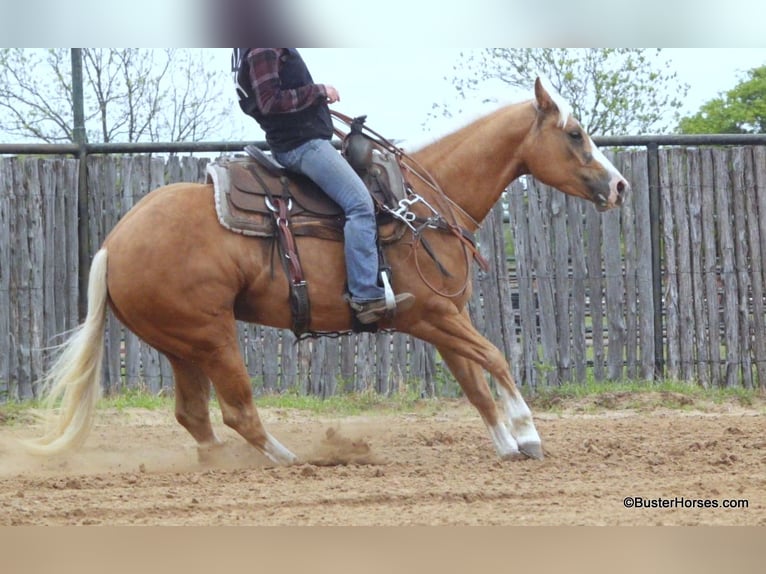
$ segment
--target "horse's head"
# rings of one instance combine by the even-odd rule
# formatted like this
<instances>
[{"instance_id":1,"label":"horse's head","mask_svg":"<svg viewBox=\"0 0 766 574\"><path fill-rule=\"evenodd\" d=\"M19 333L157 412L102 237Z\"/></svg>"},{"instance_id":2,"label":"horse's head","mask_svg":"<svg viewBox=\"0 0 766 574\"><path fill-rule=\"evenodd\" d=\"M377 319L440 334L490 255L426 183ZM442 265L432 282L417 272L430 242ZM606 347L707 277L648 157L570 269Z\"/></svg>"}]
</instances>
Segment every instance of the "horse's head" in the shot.
<instances>
[{"instance_id":1,"label":"horse's head","mask_svg":"<svg viewBox=\"0 0 766 574\"><path fill-rule=\"evenodd\" d=\"M595 145L592 140L572 114L568 103L551 88L538 78L535 83L535 105L537 117L524 145L524 161L530 173L537 179L565 193L592 201L601 212L619 206L629 186L628 182Z\"/></svg>"}]
</instances>

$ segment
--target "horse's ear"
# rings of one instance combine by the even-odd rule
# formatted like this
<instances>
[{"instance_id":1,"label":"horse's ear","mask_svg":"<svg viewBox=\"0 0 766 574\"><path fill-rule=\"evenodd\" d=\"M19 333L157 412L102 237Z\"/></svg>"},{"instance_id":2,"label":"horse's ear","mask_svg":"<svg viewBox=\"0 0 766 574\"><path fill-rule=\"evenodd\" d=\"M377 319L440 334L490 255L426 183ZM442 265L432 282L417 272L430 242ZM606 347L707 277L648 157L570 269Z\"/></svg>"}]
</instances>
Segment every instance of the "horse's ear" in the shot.
<instances>
[{"instance_id":1,"label":"horse's ear","mask_svg":"<svg viewBox=\"0 0 766 574\"><path fill-rule=\"evenodd\" d=\"M553 112L558 110L558 107L548 92L543 85L541 78L537 77L535 81L535 93L538 109L545 113Z\"/></svg>"}]
</instances>

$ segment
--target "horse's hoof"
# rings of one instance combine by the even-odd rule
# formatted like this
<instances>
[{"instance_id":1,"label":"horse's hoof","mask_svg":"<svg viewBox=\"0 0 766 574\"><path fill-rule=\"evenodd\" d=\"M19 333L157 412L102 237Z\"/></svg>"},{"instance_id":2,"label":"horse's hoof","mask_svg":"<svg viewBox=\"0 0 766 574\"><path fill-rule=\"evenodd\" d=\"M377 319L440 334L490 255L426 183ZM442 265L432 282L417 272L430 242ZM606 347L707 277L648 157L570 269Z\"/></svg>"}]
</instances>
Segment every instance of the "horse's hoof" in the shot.
<instances>
[{"instance_id":1,"label":"horse's hoof","mask_svg":"<svg viewBox=\"0 0 766 574\"><path fill-rule=\"evenodd\" d=\"M537 460L542 460L544 456L542 445L540 442L530 442L526 443L519 443L519 448L520 452L527 457Z\"/></svg>"}]
</instances>

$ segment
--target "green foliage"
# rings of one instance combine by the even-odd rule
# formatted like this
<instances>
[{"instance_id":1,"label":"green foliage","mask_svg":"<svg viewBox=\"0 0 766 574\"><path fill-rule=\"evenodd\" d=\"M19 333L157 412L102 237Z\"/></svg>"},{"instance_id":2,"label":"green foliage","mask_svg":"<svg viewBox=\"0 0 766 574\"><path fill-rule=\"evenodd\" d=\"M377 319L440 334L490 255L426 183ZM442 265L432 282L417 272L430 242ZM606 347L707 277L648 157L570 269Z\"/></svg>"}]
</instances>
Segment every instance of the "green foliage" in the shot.
<instances>
[{"instance_id":1,"label":"green foliage","mask_svg":"<svg viewBox=\"0 0 766 574\"><path fill-rule=\"evenodd\" d=\"M22 402L13 401L0 404L0 425L4 425L11 426L23 424L31 424L35 419L33 411L41 406L39 401L26 401Z\"/></svg>"},{"instance_id":2,"label":"green foliage","mask_svg":"<svg viewBox=\"0 0 766 574\"><path fill-rule=\"evenodd\" d=\"M459 95L465 98L487 81L498 80L508 85L529 90L538 74L545 75L572 107L574 114L591 134L614 135L656 133L667 129L668 112L675 111L676 120L689 86L678 82L676 73L670 70L670 62L660 60L661 50L614 48L565 49L501 48L488 48L460 54L461 59L454 68L456 74L451 80ZM432 117L451 114L446 108L437 104Z\"/></svg>"},{"instance_id":3,"label":"green foliage","mask_svg":"<svg viewBox=\"0 0 766 574\"><path fill-rule=\"evenodd\" d=\"M106 398L100 402L99 408L112 409L119 411L123 411L127 409L144 409L151 410L172 409L174 398L163 394L154 394L140 388L133 388Z\"/></svg>"},{"instance_id":4,"label":"green foliage","mask_svg":"<svg viewBox=\"0 0 766 574\"><path fill-rule=\"evenodd\" d=\"M349 416L371 411L394 412L417 410L418 405L428 402L421 399L413 392L396 393L390 396L384 396L372 391L342 394L326 398L295 393L272 395L266 395L256 398L257 407L306 410L316 414Z\"/></svg>"},{"instance_id":5,"label":"green foliage","mask_svg":"<svg viewBox=\"0 0 766 574\"><path fill-rule=\"evenodd\" d=\"M735 403L748 408L763 402L764 391L741 388L705 388L693 382L667 379L657 381L643 380L598 381L589 376L588 380L578 383L565 383L559 386L538 388L530 399L531 407L542 410L556 410L564 405L578 404L578 401L585 401L592 410L621 408L650 410L656 407L674 409L704 408L706 403L719 405Z\"/></svg>"},{"instance_id":6,"label":"green foliage","mask_svg":"<svg viewBox=\"0 0 766 574\"><path fill-rule=\"evenodd\" d=\"M670 380L656 381L597 381L591 377L581 383L568 383L555 387L539 387L532 393L524 392L533 411L557 412L565 408L590 411L620 408L647 410L655 408L684 409L705 409L706 405L737 404L766 413L766 396L763 390L738 388L704 388L694 383ZM255 401L259 408L300 410L319 416L354 416L367 413L414 413L426 416L434 415L455 404L452 398L422 399L412 387L387 397L371 391L341 394L326 399L296 392L259 396ZM173 411L173 397L152 394L140 389L135 389L101 400L98 409L113 409L121 412L130 409L144 409L154 411ZM31 424L42 407L39 401L0 403L0 424L9 426ZM216 401L212 399L210 407L214 417L219 410Z\"/></svg>"},{"instance_id":7,"label":"green foliage","mask_svg":"<svg viewBox=\"0 0 766 574\"><path fill-rule=\"evenodd\" d=\"M740 81L734 88L702 105L699 111L695 114L681 119L678 128L678 132L686 134L733 134L766 133L766 65L748 71L747 78Z\"/></svg>"}]
</instances>

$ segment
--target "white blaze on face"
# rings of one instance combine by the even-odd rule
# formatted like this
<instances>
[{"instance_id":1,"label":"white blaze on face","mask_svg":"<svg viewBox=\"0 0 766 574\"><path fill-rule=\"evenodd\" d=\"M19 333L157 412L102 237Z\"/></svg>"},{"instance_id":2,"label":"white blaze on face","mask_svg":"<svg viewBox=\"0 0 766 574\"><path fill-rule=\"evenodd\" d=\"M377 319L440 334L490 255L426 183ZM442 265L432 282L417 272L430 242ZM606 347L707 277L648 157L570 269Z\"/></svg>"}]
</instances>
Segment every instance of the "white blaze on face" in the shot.
<instances>
[{"instance_id":1,"label":"white blaze on face","mask_svg":"<svg viewBox=\"0 0 766 574\"><path fill-rule=\"evenodd\" d=\"M622 175L615 167L597 147L589 136L587 136L592 152L593 160L600 164L609 174L609 195L604 200L605 207L610 208L617 207L621 201L621 194L628 187L628 183ZM559 126L564 129L572 113L572 109L570 105L557 91L546 77L539 75L540 80L544 88L559 110Z\"/></svg>"},{"instance_id":2,"label":"white blaze on face","mask_svg":"<svg viewBox=\"0 0 766 574\"><path fill-rule=\"evenodd\" d=\"M619 205L621 193L627 186L627 182L623 176L612 163L594 143L588 135L589 142L592 150L592 154L594 161L598 162L608 173L610 178L609 183L609 195L607 198L607 207L615 207Z\"/></svg>"}]
</instances>

